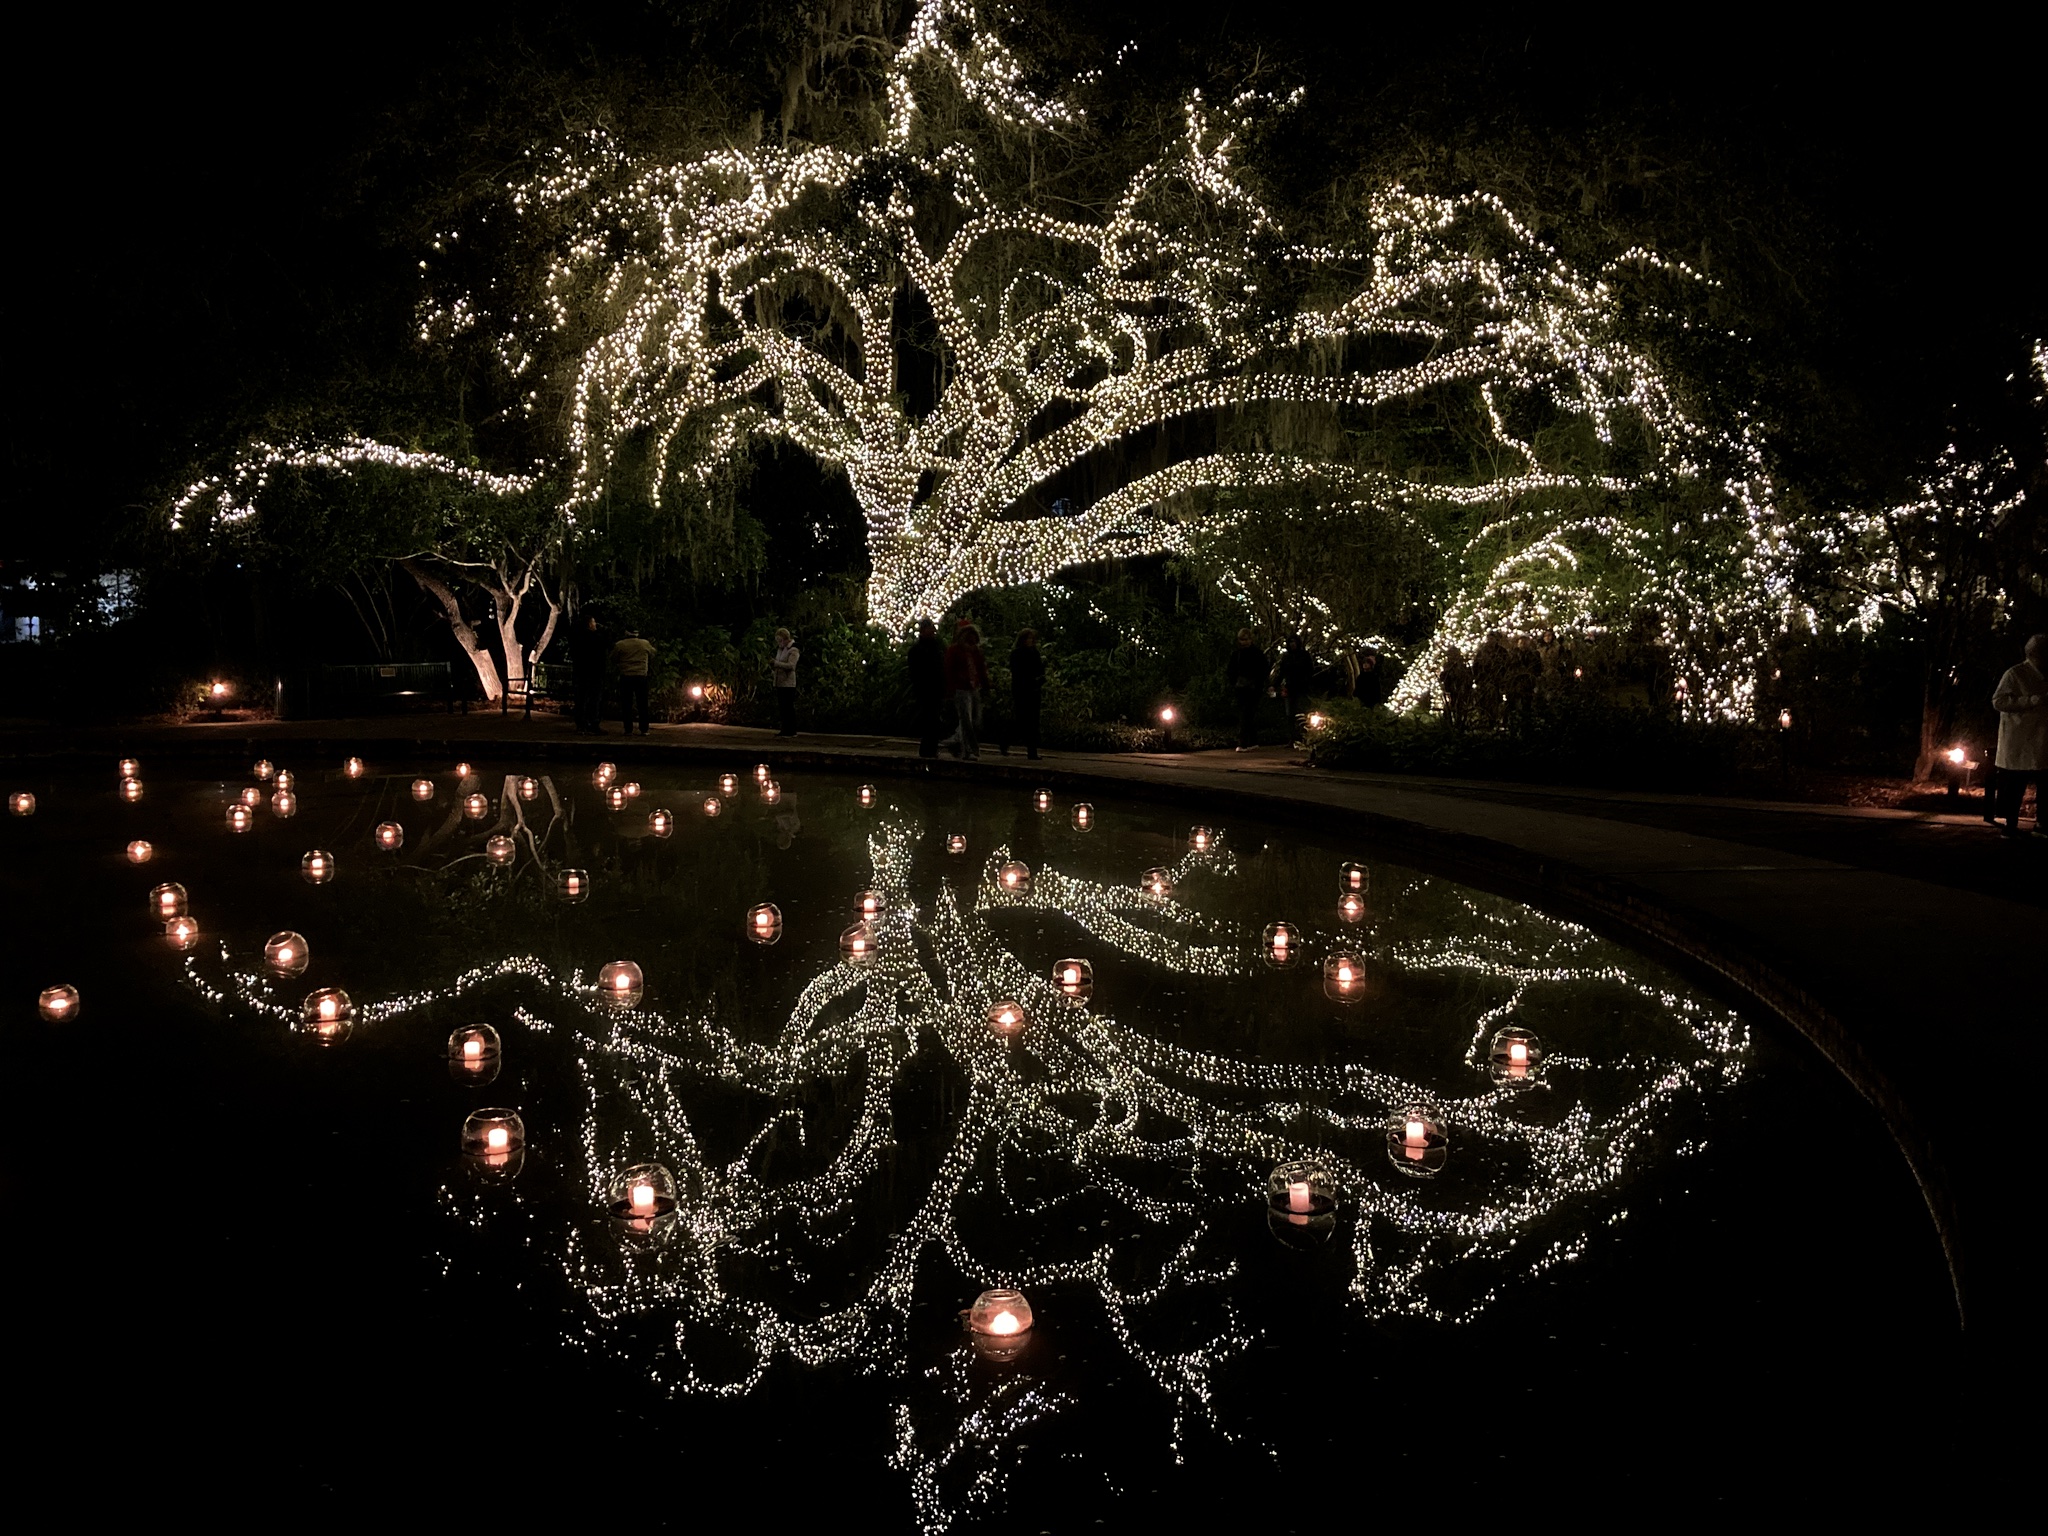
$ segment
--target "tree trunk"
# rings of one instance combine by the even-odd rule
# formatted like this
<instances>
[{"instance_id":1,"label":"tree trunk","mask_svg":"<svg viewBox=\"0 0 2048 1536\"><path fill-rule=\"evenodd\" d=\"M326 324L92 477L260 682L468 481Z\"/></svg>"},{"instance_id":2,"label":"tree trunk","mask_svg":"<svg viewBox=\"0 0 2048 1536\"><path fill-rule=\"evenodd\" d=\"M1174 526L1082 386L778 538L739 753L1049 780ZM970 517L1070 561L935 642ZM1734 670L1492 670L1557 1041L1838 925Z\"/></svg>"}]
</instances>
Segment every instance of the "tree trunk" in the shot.
<instances>
[{"instance_id":1,"label":"tree trunk","mask_svg":"<svg viewBox=\"0 0 2048 1536\"><path fill-rule=\"evenodd\" d=\"M523 601L523 593L513 590L501 573L499 585L490 589L504 663L507 690L514 694L523 694L526 675L526 659L517 632L517 624Z\"/></svg>"},{"instance_id":2,"label":"tree trunk","mask_svg":"<svg viewBox=\"0 0 2048 1536\"><path fill-rule=\"evenodd\" d=\"M410 558L402 558L398 562L423 590L439 602L455 636L476 670L486 701L495 702L502 696L503 688L495 661L473 627L463 614L457 597L445 583Z\"/></svg>"},{"instance_id":3,"label":"tree trunk","mask_svg":"<svg viewBox=\"0 0 2048 1536\"><path fill-rule=\"evenodd\" d=\"M1926 781L1936 777L1943 761L1942 755L1952 744L1955 714L1955 689L1948 670L1937 661L1931 661L1927 668L1924 685L1919 748L1913 774L1915 781Z\"/></svg>"}]
</instances>

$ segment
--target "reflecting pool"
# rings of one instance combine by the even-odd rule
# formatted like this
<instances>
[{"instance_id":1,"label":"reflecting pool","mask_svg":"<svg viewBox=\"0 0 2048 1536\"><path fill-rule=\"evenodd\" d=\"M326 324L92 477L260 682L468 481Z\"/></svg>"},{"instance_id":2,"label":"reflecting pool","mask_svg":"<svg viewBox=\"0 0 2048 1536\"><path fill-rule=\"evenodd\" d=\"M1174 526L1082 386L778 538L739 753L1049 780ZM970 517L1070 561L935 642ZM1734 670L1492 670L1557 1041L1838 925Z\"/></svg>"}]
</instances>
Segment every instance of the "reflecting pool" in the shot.
<instances>
[{"instance_id":1,"label":"reflecting pool","mask_svg":"<svg viewBox=\"0 0 2048 1536\"><path fill-rule=\"evenodd\" d=\"M1131 1500L1279 1499L1297 1513L1342 1503L1340 1468L1460 1465L1511 1478L1494 1442L1630 1417L1625 1403L1718 1405L1784 1349L1858 1352L1876 1327L1931 1340L1952 1323L1936 1241L1883 1127L1802 1050L1621 945L1523 905L1378 859L1355 839L1105 798L922 779L875 782L752 765L369 764L362 774L272 751L297 777L288 811L242 799L255 778L143 772L147 795L124 801L116 773L35 782L37 812L9 825L11 1095L42 1178L110 1154L140 1193L125 1237L54 1268L44 1302L206 1317L206 1363L247 1392L237 1424L326 1404L493 1441L516 1421L527 1476L600 1489L647 1474L766 1483L791 1510L860 1501L890 1528L1069 1528ZM298 1435L262 1475L362 1493L425 1447L358 1458ZM966 1310L992 1287L1023 1293L999 1325L969 1331ZM39 987L77 986L75 1019L34 1020ZM185 887L184 930L168 933L157 888ZM81 1211L56 1198L47 1220L76 1238Z\"/></svg>"}]
</instances>

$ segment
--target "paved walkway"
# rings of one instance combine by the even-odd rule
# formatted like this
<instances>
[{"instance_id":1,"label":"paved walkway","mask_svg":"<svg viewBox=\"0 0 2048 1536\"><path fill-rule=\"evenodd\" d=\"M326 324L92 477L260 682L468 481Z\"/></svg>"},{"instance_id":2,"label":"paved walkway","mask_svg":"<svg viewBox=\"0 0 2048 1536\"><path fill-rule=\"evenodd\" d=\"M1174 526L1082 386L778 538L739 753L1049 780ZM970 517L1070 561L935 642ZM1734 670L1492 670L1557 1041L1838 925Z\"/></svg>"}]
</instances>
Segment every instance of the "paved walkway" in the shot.
<instances>
[{"instance_id":1,"label":"paved walkway","mask_svg":"<svg viewBox=\"0 0 2048 1536\"><path fill-rule=\"evenodd\" d=\"M1113 756L1048 751L1042 764L992 754L975 763L921 763L903 738L808 735L783 743L764 730L700 725L657 726L649 738L581 738L560 718L477 714L360 720L60 729L0 725L0 758L83 753L241 755L253 746L445 755L484 752L638 760L706 756L1077 785L1089 781L1147 797L1219 802L1270 818L1349 818L1378 853L1541 903L1667 958L1788 1020L1847 1075L1883 1115L1915 1170L1948 1250L1971 1332L1999 1335L2019 1328L2025 1217L2004 1202L2004 1181L2025 1165L2024 1112L1991 1085L2031 1071L2048 1027L2048 840L2003 838L1972 813L1953 815L1311 771L1285 751Z\"/></svg>"}]
</instances>

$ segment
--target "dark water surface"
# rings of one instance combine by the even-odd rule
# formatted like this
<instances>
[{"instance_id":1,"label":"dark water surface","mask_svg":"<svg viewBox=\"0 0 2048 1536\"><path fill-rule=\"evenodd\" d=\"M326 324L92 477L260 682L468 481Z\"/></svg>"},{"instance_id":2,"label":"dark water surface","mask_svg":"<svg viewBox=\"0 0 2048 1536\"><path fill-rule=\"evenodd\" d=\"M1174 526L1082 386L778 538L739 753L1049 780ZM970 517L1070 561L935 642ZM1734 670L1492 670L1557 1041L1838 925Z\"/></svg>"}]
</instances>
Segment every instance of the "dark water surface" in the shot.
<instances>
[{"instance_id":1,"label":"dark water surface","mask_svg":"<svg viewBox=\"0 0 2048 1536\"><path fill-rule=\"evenodd\" d=\"M851 779L790 772L770 807L739 760L740 790L707 818L715 773L641 769L639 798L612 813L586 766L484 764L467 787L443 764L378 764L352 782L331 762L284 762L299 775L297 814L228 832L224 806L254 778L144 772L144 798L122 804L114 776L33 780L39 813L5 822L4 1175L11 1241L8 1379L37 1419L18 1464L83 1487L117 1445L122 1489L172 1501L367 1513L518 1498L670 1525L729 1511L900 1529L1087 1529L1167 1512L1307 1530L1332 1516L1556 1495L1738 1502L1764 1488L1881 1476L1900 1489L1938 1484L1955 1319L1939 1247L1905 1165L1874 1115L1800 1043L1615 944L1514 902L1380 861L1356 844L1219 816L1214 848L1191 851L1188 813L1103 799L1088 830L1012 788L882 780L865 808ZM654 1241L619 1229L605 1211L610 1177L649 1160L677 1173L683 1207ZM957 1314L995 1283L1020 1285L1039 1321L1015 1360L985 1359ZM1318 1161L1340 1194L1327 1234L1268 1215L1267 1171L1295 1156ZM467 1112L514 1105L530 1140L515 1169L466 1164L457 1142ZM1388 1152L1386 1119L1414 1103L1448 1127L1442 1172L1421 1179ZM442 1058L450 1029L482 1020L505 1037L496 1082L457 1081ZM360 1010L351 1038L325 1047L292 1026L306 992L340 985ZM186 884L203 943L181 957L144 908L156 881ZM1507 1024L1533 1030L1549 1054L1527 1081L1497 1081L1485 1046ZM874 960L843 960L839 942L863 889L885 897ZM286 928L310 940L312 968L293 981L263 974L264 938ZM1362 1001L1326 997L1318 962L1346 946L1366 959ZM646 973L638 1008L604 1007L595 973L621 957ZM1092 1005L1062 1003L1047 978L1064 956L1094 962ZM1299 925L1309 960L1275 970L1259 937L1278 918ZM35 993L62 979L84 995L74 1024L39 1022ZM1364 920L1339 916L1338 866L1370 867ZM784 914L779 943L749 943L742 914L764 900ZM1007 1043L985 1021L994 999L1022 1001L1033 1022ZM547 876L565 865L590 872L587 901L556 900ZM309 886L299 860L316 846L336 855L337 879ZM407 829L402 853L375 852L371 829L388 817ZM1034 872L1022 898L995 882L1004 857ZM1173 871L1171 902L1137 891L1148 867ZM481 857L490 831L517 839L509 868Z\"/></svg>"}]
</instances>

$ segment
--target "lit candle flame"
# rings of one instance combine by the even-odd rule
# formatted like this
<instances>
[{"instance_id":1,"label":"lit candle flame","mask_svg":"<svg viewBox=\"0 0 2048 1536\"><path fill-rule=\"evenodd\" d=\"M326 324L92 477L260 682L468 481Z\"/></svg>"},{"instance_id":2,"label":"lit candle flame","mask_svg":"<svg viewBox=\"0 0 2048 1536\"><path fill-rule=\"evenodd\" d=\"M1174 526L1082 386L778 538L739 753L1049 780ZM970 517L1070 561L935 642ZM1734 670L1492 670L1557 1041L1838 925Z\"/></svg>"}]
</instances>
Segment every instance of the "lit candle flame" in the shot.
<instances>
[{"instance_id":1,"label":"lit candle flame","mask_svg":"<svg viewBox=\"0 0 2048 1536\"><path fill-rule=\"evenodd\" d=\"M466 1058L477 1059L482 1056L482 1041L475 1039L471 1039L464 1042L463 1053Z\"/></svg>"},{"instance_id":2,"label":"lit candle flame","mask_svg":"<svg viewBox=\"0 0 2048 1536\"><path fill-rule=\"evenodd\" d=\"M505 1151L509 1145L509 1130L502 1126L493 1126L486 1132L486 1146L493 1151Z\"/></svg>"},{"instance_id":3,"label":"lit candle flame","mask_svg":"<svg viewBox=\"0 0 2048 1536\"><path fill-rule=\"evenodd\" d=\"M648 1184L635 1184L631 1191L631 1202L635 1212L647 1212L653 1209L656 1197L654 1189Z\"/></svg>"},{"instance_id":4,"label":"lit candle flame","mask_svg":"<svg viewBox=\"0 0 2048 1536\"><path fill-rule=\"evenodd\" d=\"M1015 1314L1006 1309L995 1314L988 1321L988 1331L992 1334L1006 1336L1018 1333L1020 1326L1019 1321Z\"/></svg>"}]
</instances>

